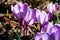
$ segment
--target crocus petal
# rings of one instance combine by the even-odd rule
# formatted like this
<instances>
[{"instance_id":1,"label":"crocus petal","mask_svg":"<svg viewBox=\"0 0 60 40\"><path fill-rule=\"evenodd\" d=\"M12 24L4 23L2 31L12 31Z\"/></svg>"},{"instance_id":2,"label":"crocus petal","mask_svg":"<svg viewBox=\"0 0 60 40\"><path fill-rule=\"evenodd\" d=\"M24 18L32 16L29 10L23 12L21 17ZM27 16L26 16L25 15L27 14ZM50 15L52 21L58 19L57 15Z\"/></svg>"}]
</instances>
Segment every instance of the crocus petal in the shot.
<instances>
[{"instance_id":1,"label":"crocus petal","mask_svg":"<svg viewBox=\"0 0 60 40\"><path fill-rule=\"evenodd\" d=\"M54 40L60 40L60 27L58 25L54 25L54 27L52 27L51 32L50 36L51 35L52 36L53 34Z\"/></svg>"},{"instance_id":2,"label":"crocus petal","mask_svg":"<svg viewBox=\"0 0 60 40\"><path fill-rule=\"evenodd\" d=\"M25 4L24 2L23 7L20 7L24 9L22 9L23 11L22 13L20 10L20 17L24 19L24 18L26 15L28 6L26 2Z\"/></svg>"},{"instance_id":3,"label":"crocus petal","mask_svg":"<svg viewBox=\"0 0 60 40\"><path fill-rule=\"evenodd\" d=\"M20 11L19 12L19 7L20 6L16 5L14 7L14 13L18 14Z\"/></svg>"},{"instance_id":4,"label":"crocus petal","mask_svg":"<svg viewBox=\"0 0 60 40\"><path fill-rule=\"evenodd\" d=\"M29 7L27 10L26 16L24 18L25 21L28 22L31 20L32 16L32 11Z\"/></svg>"},{"instance_id":5,"label":"crocus petal","mask_svg":"<svg viewBox=\"0 0 60 40\"><path fill-rule=\"evenodd\" d=\"M54 33L60 29L60 27L58 25L54 25L50 30L50 33Z\"/></svg>"},{"instance_id":6,"label":"crocus petal","mask_svg":"<svg viewBox=\"0 0 60 40\"><path fill-rule=\"evenodd\" d=\"M36 18L38 22L40 22L38 20L41 19L37 17L40 15L40 10L38 8L36 11Z\"/></svg>"},{"instance_id":7,"label":"crocus petal","mask_svg":"<svg viewBox=\"0 0 60 40\"><path fill-rule=\"evenodd\" d=\"M42 26L42 31L46 32L46 33L50 34L50 30L53 26L53 24L49 22L50 23L46 24L43 28Z\"/></svg>"},{"instance_id":8,"label":"crocus petal","mask_svg":"<svg viewBox=\"0 0 60 40\"><path fill-rule=\"evenodd\" d=\"M24 3L23 8L23 13L26 14L27 12L28 4L26 3Z\"/></svg>"},{"instance_id":9,"label":"crocus petal","mask_svg":"<svg viewBox=\"0 0 60 40\"><path fill-rule=\"evenodd\" d=\"M31 25L35 22L34 19L31 19L31 20L28 25Z\"/></svg>"},{"instance_id":10,"label":"crocus petal","mask_svg":"<svg viewBox=\"0 0 60 40\"><path fill-rule=\"evenodd\" d=\"M45 33L41 35L42 39L43 40L48 40L49 36L49 35Z\"/></svg>"},{"instance_id":11,"label":"crocus petal","mask_svg":"<svg viewBox=\"0 0 60 40\"><path fill-rule=\"evenodd\" d=\"M58 4L56 3L54 3L53 5L53 9L55 12L58 7Z\"/></svg>"},{"instance_id":12,"label":"crocus petal","mask_svg":"<svg viewBox=\"0 0 60 40\"><path fill-rule=\"evenodd\" d=\"M14 8L12 4L11 6L11 10L14 14L18 14L20 11L19 10L19 6L17 5L14 6Z\"/></svg>"},{"instance_id":13,"label":"crocus petal","mask_svg":"<svg viewBox=\"0 0 60 40\"><path fill-rule=\"evenodd\" d=\"M18 2L15 4L19 5L20 12L23 12L23 3L22 2Z\"/></svg>"},{"instance_id":14,"label":"crocus petal","mask_svg":"<svg viewBox=\"0 0 60 40\"><path fill-rule=\"evenodd\" d=\"M55 40L60 40L60 30L58 30L55 34Z\"/></svg>"},{"instance_id":15,"label":"crocus petal","mask_svg":"<svg viewBox=\"0 0 60 40\"><path fill-rule=\"evenodd\" d=\"M41 34L37 33L36 34L34 38L36 40L48 40L49 36L47 33L39 33Z\"/></svg>"},{"instance_id":16,"label":"crocus petal","mask_svg":"<svg viewBox=\"0 0 60 40\"><path fill-rule=\"evenodd\" d=\"M35 7L32 11L32 17L29 23L29 25L31 25L36 22L36 9Z\"/></svg>"},{"instance_id":17,"label":"crocus petal","mask_svg":"<svg viewBox=\"0 0 60 40\"><path fill-rule=\"evenodd\" d=\"M36 18L36 10L38 9L34 8L32 11L32 18Z\"/></svg>"},{"instance_id":18,"label":"crocus petal","mask_svg":"<svg viewBox=\"0 0 60 40\"><path fill-rule=\"evenodd\" d=\"M46 14L45 22L48 22L49 20L48 14Z\"/></svg>"}]
</instances>

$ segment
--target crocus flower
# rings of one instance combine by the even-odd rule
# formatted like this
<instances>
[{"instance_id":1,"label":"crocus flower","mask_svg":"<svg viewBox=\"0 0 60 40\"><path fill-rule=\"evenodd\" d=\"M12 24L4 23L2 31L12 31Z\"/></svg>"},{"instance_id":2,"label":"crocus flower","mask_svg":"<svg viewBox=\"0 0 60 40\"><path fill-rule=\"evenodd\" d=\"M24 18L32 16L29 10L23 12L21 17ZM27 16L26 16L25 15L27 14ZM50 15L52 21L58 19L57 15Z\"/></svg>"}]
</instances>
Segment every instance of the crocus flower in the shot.
<instances>
[{"instance_id":1,"label":"crocus flower","mask_svg":"<svg viewBox=\"0 0 60 40\"><path fill-rule=\"evenodd\" d=\"M53 24L51 26L49 22L50 19L53 15L50 13L48 13L48 14L44 11L37 10L36 15L37 20L42 28L43 29L46 31L45 29L47 28L48 30L49 28L46 27L50 25L51 28Z\"/></svg>"},{"instance_id":2,"label":"crocus flower","mask_svg":"<svg viewBox=\"0 0 60 40\"><path fill-rule=\"evenodd\" d=\"M11 12L12 10L14 17L15 15L18 20L20 24L21 25L22 25L22 21L24 18L26 14L28 5L26 4L28 3L24 3L24 4L20 2L17 2L15 6L11 5Z\"/></svg>"},{"instance_id":3,"label":"crocus flower","mask_svg":"<svg viewBox=\"0 0 60 40\"><path fill-rule=\"evenodd\" d=\"M48 21L48 15L45 11L41 11L37 10L36 15L37 20L40 24L41 26L46 24Z\"/></svg>"},{"instance_id":4,"label":"crocus flower","mask_svg":"<svg viewBox=\"0 0 60 40\"><path fill-rule=\"evenodd\" d=\"M43 23L43 27L45 24L49 24L48 23L51 18L58 7L58 4L56 2L55 4L51 3L47 5L47 8L49 12L48 14L44 11L37 10L36 15L36 17L38 21L40 24L41 26Z\"/></svg>"},{"instance_id":5,"label":"crocus flower","mask_svg":"<svg viewBox=\"0 0 60 40\"><path fill-rule=\"evenodd\" d=\"M58 4L56 3L52 4L54 3L49 3L47 6L47 8L50 13L54 13L58 7Z\"/></svg>"},{"instance_id":6,"label":"crocus flower","mask_svg":"<svg viewBox=\"0 0 60 40\"><path fill-rule=\"evenodd\" d=\"M58 4L56 3L52 4L54 3L49 3L47 6L48 12L49 10L48 17L49 21L57 9L58 8Z\"/></svg>"},{"instance_id":7,"label":"crocus flower","mask_svg":"<svg viewBox=\"0 0 60 40\"><path fill-rule=\"evenodd\" d=\"M41 31L43 32L37 32L34 38L36 40L60 40L60 29L59 25L53 25L50 23L46 26L48 28L43 28L47 30L45 32ZM43 36L40 35L44 34L43 35ZM46 34L46 35L45 36L45 34ZM45 39L45 37L46 37L46 38Z\"/></svg>"}]
</instances>

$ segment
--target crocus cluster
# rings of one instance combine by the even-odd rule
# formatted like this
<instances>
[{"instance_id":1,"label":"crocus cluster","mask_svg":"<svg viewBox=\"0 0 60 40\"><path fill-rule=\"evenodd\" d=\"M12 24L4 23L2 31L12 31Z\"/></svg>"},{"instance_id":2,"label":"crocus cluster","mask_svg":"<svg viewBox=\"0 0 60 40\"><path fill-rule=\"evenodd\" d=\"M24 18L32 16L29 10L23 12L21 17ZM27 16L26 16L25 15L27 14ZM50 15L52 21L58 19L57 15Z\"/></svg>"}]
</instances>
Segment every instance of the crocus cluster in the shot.
<instances>
[{"instance_id":1,"label":"crocus cluster","mask_svg":"<svg viewBox=\"0 0 60 40\"><path fill-rule=\"evenodd\" d=\"M60 40L60 34L59 36L60 30L60 26L56 24L51 24L53 23L49 22L50 18L52 17L54 13L57 9L58 8L58 4L56 3L52 4L54 3L49 3L47 6L47 8L49 12L47 14L44 10L40 11L39 9L35 8L33 9L29 8L28 4L26 3L23 4L22 2L17 2L15 6L11 5L11 10L13 15L16 16L16 17L18 20L20 24L20 26L24 25L26 31L27 31L27 27L35 23L36 22L38 22L39 23L41 27L41 31L36 33L36 35L34 37L35 40Z\"/></svg>"},{"instance_id":2,"label":"crocus cluster","mask_svg":"<svg viewBox=\"0 0 60 40\"><path fill-rule=\"evenodd\" d=\"M47 5L47 8L49 12L48 11L48 15L45 11L42 11L39 15L41 16L38 16L38 22L40 23L41 27L42 27L41 32L37 32L34 38L36 40L60 40L60 33L59 35L60 31L60 24L54 24L48 21L50 20L50 19L53 15L57 9L58 8L58 4L56 3L52 4L54 3L51 3ZM40 18L40 19L39 20L39 18Z\"/></svg>"},{"instance_id":3,"label":"crocus cluster","mask_svg":"<svg viewBox=\"0 0 60 40\"><path fill-rule=\"evenodd\" d=\"M36 17L35 16L36 12L36 8L33 9L33 10L29 8L27 3L24 3L24 4L21 2L17 2L15 6L11 5L11 10L13 15L17 17L15 18L17 18L19 23L20 23L20 30L23 24L25 29L23 29L27 31L29 25L32 25L35 21Z\"/></svg>"}]
</instances>

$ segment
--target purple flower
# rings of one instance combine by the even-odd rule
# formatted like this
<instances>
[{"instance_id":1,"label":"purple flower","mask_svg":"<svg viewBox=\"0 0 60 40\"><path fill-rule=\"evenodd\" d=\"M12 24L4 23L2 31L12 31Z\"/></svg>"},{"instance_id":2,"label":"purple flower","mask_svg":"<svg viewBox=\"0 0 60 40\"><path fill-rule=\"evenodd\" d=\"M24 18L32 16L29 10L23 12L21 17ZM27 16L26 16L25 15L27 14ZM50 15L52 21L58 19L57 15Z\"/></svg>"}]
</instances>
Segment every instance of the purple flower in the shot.
<instances>
[{"instance_id":1,"label":"purple flower","mask_svg":"<svg viewBox=\"0 0 60 40\"><path fill-rule=\"evenodd\" d=\"M48 28L43 28L47 30L45 32L41 31L43 32L37 32L34 38L36 40L60 40L60 26L58 25L52 25L50 22L49 24L45 26Z\"/></svg>"},{"instance_id":2,"label":"purple flower","mask_svg":"<svg viewBox=\"0 0 60 40\"><path fill-rule=\"evenodd\" d=\"M47 6L47 8L50 13L54 13L58 7L58 4L56 3L52 4L54 3L49 3Z\"/></svg>"},{"instance_id":3,"label":"purple flower","mask_svg":"<svg viewBox=\"0 0 60 40\"><path fill-rule=\"evenodd\" d=\"M13 15L16 16L16 17L21 25L22 25L22 22L27 12L28 5L26 4L28 3L24 3L24 4L20 2L17 2L15 6L11 5L11 10Z\"/></svg>"},{"instance_id":4,"label":"purple flower","mask_svg":"<svg viewBox=\"0 0 60 40\"><path fill-rule=\"evenodd\" d=\"M42 25L43 25L47 23L49 18L48 19L48 15L45 11L41 11L37 10L36 15L37 21Z\"/></svg>"}]
</instances>

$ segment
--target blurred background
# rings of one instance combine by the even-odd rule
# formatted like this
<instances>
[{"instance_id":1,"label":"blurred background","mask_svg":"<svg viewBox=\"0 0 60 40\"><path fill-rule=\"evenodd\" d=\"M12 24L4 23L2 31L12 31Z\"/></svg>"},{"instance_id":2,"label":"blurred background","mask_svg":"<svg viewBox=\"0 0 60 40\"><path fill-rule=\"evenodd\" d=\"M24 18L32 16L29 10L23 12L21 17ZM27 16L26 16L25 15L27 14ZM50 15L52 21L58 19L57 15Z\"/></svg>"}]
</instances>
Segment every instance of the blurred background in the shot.
<instances>
[{"instance_id":1,"label":"blurred background","mask_svg":"<svg viewBox=\"0 0 60 40\"><path fill-rule=\"evenodd\" d=\"M58 17L58 23L60 23L60 0L0 0L0 40L35 40L33 38L33 36L36 32L40 30L39 27L38 29L39 25L38 23L35 23L35 25L30 26L28 31L28 35L25 34L23 30L24 30L24 27L22 27L22 32L20 32L20 27L18 26L20 26L18 21L17 21L16 17L12 15L11 8L9 7L13 4L14 6L16 2L21 2L22 1L24 3L28 3L29 7L33 9L33 8L37 8L41 10L45 10L47 13L48 9L47 11L46 6L49 2L53 2L53 3L57 2L59 6L59 9L58 7L57 11L54 16L56 18L52 18L53 22L54 21L57 21L57 17ZM56 14L57 14L57 15L56 16ZM37 26L38 25L38 28ZM24 38L25 39L23 39L23 38ZM57 22L56 22L56 23L57 23Z\"/></svg>"}]
</instances>

